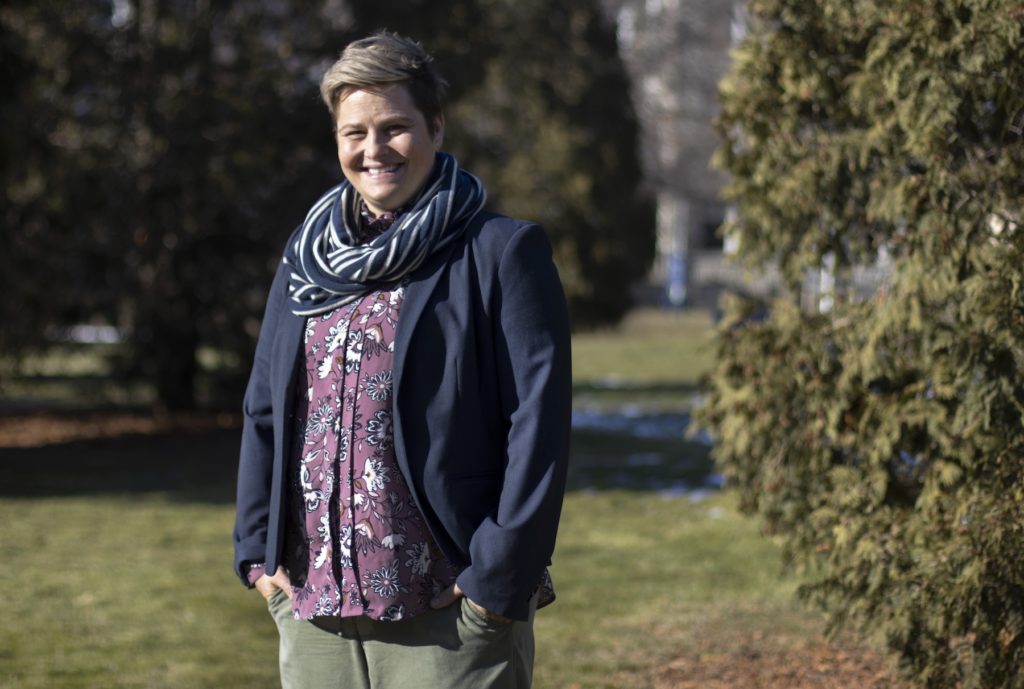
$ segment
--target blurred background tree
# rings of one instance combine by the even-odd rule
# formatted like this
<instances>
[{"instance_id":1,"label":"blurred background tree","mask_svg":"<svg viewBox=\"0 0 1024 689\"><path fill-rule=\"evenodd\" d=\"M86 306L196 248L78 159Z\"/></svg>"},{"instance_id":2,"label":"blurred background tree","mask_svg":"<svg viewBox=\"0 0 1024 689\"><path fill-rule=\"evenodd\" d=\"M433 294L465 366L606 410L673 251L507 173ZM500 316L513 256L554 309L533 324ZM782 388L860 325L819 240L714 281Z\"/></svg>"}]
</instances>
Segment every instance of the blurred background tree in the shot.
<instances>
[{"instance_id":1,"label":"blurred background tree","mask_svg":"<svg viewBox=\"0 0 1024 689\"><path fill-rule=\"evenodd\" d=\"M726 230L738 239L741 255L754 267L778 261L794 296L774 303L766 317L737 302L717 334L718 359L700 421L715 437L714 455L750 510L760 514L810 580L804 592L827 609L834 626L850 622L883 640L922 687L1024 687L1024 145L1024 8L1015 0L842 1L751 0L751 25L722 88L720 165L733 176L728 194L739 205L739 218ZM893 265L890 278L866 301L845 288L850 269L884 260ZM833 271L837 287L813 310L800 309L796 295L808 269Z\"/></svg>"},{"instance_id":2,"label":"blurred background tree","mask_svg":"<svg viewBox=\"0 0 1024 689\"><path fill-rule=\"evenodd\" d=\"M0 264L4 280L0 345L7 356L38 350L51 341L54 327L85 323L116 325L127 338L117 369L122 375L151 382L161 407L186 408L196 404L200 348L215 352L222 396L232 400L246 371L267 285L284 240L318 194L339 179L330 125L317 93L318 78L348 40L385 26L423 41L453 85L446 146L485 181L496 209L542 222L550 233L577 327L616 321L630 305L630 287L645 274L653 255L653 209L640 191L636 125L613 33L591 2L574 0L554 8L499 0L453 0L447 4L270 0L219 5L203 0L115 0L106 4L12 1L0 9L3 86L3 181L6 197Z\"/></svg>"},{"instance_id":3,"label":"blurred background tree","mask_svg":"<svg viewBox=\"0 0 1024 689\"><path fill-rule=\"evenodd\" d=\"M314 11L294 12L285 2L215 8L204 1L125 2L112 3L9 2L3 9L5 65L10 64L9 96L4 100L8 156L3 167L7 203L5 225L4 352L39 348L51 326L87 322L118 325L128 338L120 373L152 382L160 404L172 408L190 407L195 399L198 348L203 344L224 354L226 362L240 363L255 336L262 292L283 238L302 216L304 204L334 180L330 128L315 99L315 68L325 57L320 46L340 41L339 27Z\"/></svg>"}]
</instances>

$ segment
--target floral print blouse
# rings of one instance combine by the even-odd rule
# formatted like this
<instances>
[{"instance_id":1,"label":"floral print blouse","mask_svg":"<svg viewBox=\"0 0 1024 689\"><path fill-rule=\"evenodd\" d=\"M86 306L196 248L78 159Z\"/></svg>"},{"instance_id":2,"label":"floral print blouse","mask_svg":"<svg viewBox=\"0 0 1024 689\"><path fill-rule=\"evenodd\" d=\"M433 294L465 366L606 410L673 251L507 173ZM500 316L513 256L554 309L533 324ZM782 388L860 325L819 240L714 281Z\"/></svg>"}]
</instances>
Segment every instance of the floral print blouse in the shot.
<instances>
[{"instance_id":1,"label":"floral print blouse","mask_svg":"<svg viewBox=\"0 0 1024 689\"><path fill-rule=\"evenodd\" d=\"M304 338L306 384L297 386L296 413L284 561L293 582L293 614L298 618L364 615L372 619L391 621L404 619L427 610L434 595L454 582L458 571L443 557L430 535L396 462L392 430L392 364L395 331L405 288L401 286L375 291L352 303L307 320Z\"/></svg>"}]
</instances>

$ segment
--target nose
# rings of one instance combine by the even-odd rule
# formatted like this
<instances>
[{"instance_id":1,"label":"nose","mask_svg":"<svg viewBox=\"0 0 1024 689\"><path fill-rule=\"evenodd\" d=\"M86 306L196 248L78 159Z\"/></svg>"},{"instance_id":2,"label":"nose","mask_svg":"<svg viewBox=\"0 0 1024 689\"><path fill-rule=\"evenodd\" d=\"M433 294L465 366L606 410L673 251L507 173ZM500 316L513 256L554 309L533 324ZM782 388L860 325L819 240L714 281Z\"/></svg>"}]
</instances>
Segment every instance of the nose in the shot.
<instances>
[{"instance_id":1,"label":"nose","mask_svg":"<svg viewBox=\"0 0 1024 689\"><path fill-rule=\"evenodd\" d=\"M371 158L375 158L384 154L388 147L388 138L385 131L377 129L372 129L367 132L365 143L364 155Z\"/></svg>"}]
</instances>

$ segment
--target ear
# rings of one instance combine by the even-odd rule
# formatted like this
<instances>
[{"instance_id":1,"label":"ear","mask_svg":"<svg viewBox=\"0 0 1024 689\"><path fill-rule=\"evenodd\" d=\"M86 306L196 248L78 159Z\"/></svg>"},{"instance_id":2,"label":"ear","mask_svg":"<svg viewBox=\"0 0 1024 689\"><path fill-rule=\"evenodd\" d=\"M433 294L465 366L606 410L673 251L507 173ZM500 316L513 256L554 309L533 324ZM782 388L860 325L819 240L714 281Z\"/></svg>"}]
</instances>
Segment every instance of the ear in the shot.
<instances>
[{"instance_id":1,"label":"ear","mask_svg":"<svg viewBox=\"0 0 1024 689\"><path fill-rule=\"evenodd\" d=\"M434 125L433 144L436 150L440 150L444 137L444 133L445 121L443 116L438 116L435 120Z\"/></svg>"}]
</instances>

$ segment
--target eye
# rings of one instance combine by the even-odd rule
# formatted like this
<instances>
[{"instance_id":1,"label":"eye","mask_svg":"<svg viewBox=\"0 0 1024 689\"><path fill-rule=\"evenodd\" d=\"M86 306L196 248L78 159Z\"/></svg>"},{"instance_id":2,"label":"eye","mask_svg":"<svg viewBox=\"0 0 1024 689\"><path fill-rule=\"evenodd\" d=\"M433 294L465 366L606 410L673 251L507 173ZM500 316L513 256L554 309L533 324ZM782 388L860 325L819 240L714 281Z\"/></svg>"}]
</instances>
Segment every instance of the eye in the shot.
<instances>
[{"instance_id":1,"label":"eye","mask_svg":"<svg viewBox=\"0 0 1024 689\"><path fill-rule=\"evenodd\" d=\"M365 137L365 132L361 130L355 129L342 130L339 134L342 138L349 140L359 140Z\"/></svg>"}]
</instances>

